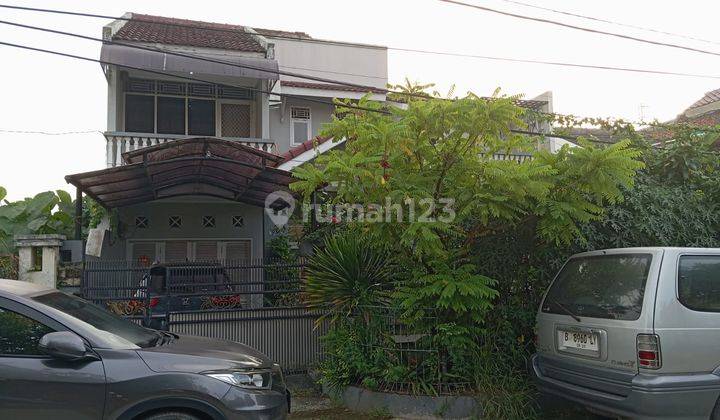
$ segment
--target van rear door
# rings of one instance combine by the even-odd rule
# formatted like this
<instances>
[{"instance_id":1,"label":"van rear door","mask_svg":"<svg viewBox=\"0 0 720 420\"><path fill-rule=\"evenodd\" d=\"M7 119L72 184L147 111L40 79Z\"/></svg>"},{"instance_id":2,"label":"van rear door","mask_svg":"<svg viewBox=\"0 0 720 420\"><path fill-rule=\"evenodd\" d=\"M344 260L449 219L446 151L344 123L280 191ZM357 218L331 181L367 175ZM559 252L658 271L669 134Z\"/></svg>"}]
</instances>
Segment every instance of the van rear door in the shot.
<instances>
[{"instance_id":1,"label":"van rear door","mask_svg":"<svg viewBox=\"0 0 720 420\"><path fill-rule=\"evenodd\" d=\"M638 334L652 334L655 290L663 251L658 248L633 248L590 252L576 255L569 259L558 274L545 296L537 316L537 348L540 355L559 364L582 365L591 368L609 368L619 372L634 373L638 372L636 342ZM586 371L588 378L602 373ZM581 376L571 380L582 382ZM612 377L622 382L621 377Z\"/></svg>"}]
</instances>

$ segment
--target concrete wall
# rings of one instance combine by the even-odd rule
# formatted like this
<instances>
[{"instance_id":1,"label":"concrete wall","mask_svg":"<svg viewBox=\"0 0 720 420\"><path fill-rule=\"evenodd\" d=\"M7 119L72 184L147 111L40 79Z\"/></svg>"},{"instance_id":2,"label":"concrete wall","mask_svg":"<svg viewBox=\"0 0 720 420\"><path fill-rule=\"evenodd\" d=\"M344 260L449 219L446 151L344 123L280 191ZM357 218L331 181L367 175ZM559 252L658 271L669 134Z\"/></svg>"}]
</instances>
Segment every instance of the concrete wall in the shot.
<instances>
[{"instance_id":1,"label":"concrete wall","mask_svg":"<svg viewBox=\"0 0 720 420\"><path fill-rule=\"evenodd\" d=\"M387 48L379 46L354 44L338 42L314 40L293 40L268 37L269 41L275 44L275 56L281 70L348 82L384 88L387 82ZM281 75L281 80L297 80L311 82L308 80Z\"/></svg>"},{"instance_id":2,"label":"concrete wall","mask_svg":"<svg viewBox=\"0 0 720 420\"><path fill-rule=\"evenodd\" d=\"M284 100L284 106L278 105L272 108L269 115L270 123L270 138L275 141L278 153L282 154L293 146L291 132L292 128L291 111L291 107L296 106L309 107L311 111L311 125L312 139L321 132L324 123L330 122L333 110L332 106L302 100L301 98L288 98Z\"/></svg>"},{"instance_id":3,"label":"concrete wall","mask_svg":"<svg viewBox=\"0 0 720 420\"><path fill-rule=\"evenodd\" d=\"M251 258L262 258L264 249L263 240L263 228L264 208L203 197L186 197L169 201L163 200L131 206L119 209L119 218L123 225L121 239L117 239L117 234L106 235L101 259L106 260L123 260L131 258L128 243L134 240L162 241L167 240L233 240L250 239L252 244ZM135 227L135 216L146 216L149 220L149 228L141 229ZM181 216L183 221L181 228L170 228L168 221L169 216ZM216 224L215 228L206 228L202 226L202 216L215 216ZM245 225L241 228L232 227L231 220L233 215L243 215Z\"/></svg>"}]
</instances>

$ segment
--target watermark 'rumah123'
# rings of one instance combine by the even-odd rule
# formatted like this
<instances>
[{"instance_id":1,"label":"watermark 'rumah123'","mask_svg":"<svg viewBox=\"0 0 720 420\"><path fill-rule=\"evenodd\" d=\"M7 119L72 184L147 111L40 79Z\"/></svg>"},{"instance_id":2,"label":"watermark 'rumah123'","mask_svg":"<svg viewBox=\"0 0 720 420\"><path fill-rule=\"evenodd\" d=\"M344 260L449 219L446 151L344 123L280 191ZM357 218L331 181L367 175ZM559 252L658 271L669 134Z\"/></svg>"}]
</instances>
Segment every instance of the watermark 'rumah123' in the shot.
<instances>
[{"instance_id":1,"label":"watermark 'rumah123'","mask_svg":"<svg viewBox=\"0 0 720 420\"><path fill-rule=\"evenodd\" d=\"M383 204L373 203L305 204L300 207L302 222L308 222L313 214L316 221L322 223L356 222L363 223L428 223L437 221L445 223L451 223L457 215L454 208L455 200L451 198L442 198L437 200L430 198L408 198L400 202L393 201L390 197L386 197ZM267 196L265 203L265 210L272 222L277 226L283 226L287 224L296 207L296 202L292 195L284 191L276 191Z\"/></svg>"}]
</instances>

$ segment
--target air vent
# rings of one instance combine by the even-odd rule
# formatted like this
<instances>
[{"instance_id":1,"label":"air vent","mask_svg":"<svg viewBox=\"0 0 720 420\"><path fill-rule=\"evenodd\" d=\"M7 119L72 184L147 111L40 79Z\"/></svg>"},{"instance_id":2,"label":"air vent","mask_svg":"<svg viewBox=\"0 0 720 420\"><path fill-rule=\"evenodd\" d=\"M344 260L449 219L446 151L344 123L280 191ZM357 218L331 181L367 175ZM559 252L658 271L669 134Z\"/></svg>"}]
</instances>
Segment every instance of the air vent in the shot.
<instances>
[{"instance_id":1,"label":"air vent","mask_svg":"<svg viewBox=\"0 0 720 420\"><path fill-rule=\"evenodd\" d=\"M300 107L292 107L291 110L291 117L294 119L310 119L310 108Z\"/></svg>"},{"instance_id":2,"label":"air vent","mask_svg":"<svg viewBox=\"0 0 720 420\"><path fill-rule=\"evenodd\" d=\"M244 226L244 217L241 215L236 215L232 216L232 226L236 228L240 228Z\"/></svg>"},{"instance_id":3,"label":"air vent","mask_svg":"<svg viewBox=\"0 0 720 420\"><path fill-rule=\"evenodd\" d=\"M180 216L170 216L168 220L169 227L172 228L177 229L182 227L182 217Z\"/></svg>"},{"instance_id":4,"label":"air vent","mask_svg":"<svg viewBox=\"0 0 720 420\"><path fill-rule=\"evenodd\" d=\"M127 92L140 93L155 93L156 84L154 80L138 79L131 78L127 80L126 89Z\"/></svg>"},{"instance_id":5,"label":"air vent","mask_svg":"<svg viewBox=\"0 0 720 420\"><path fill-rule=\"evenodd\" d=\"M218 86L218 96L222 98L235 99L252 99L252 92L247 89L240 88L236 87L226 86Z\"/></svg>"},{"instance_id":6,"label":"air vent","mask_svg":"<svg viewBox=\"0 0 720 420\"><path fill-rule=\"evenodd\" d=\"M205 228L214 228L216 225L216 220L214 216L203 216L202 219L202 226Z\"/></svg>"},{"instance_id":7,"label":"air vent","mask_svg":"<svg viewBox=\"0 0 720 420\"><path fill-rule=\"evenodd\" d=\"M147 217L145 216L137 216L135 219L135 227L141 229L145 229L149 227L149 221Z\"/></svg>"},{"instance_id":8,"label":"air vent","mask_svg":"<svg viewBox=\"0 0 720 420\"><path fill-rule=\"evenodd\" d=\"M206 84L188 83L188 96L212 97L216 96L215 95L215 86L210 84Z\"/></svg>"},{"instance_id":9,"label":"air vent","mask_svg":"<svg viewBox=\"0 0 720 420\"><path fill-rule=\"evenodd\" d=\"M175 82L159 81L157 84L157 90L159 94L181 95L185 95L185 89L186 83Z\"/></svg>"}]
</instances>

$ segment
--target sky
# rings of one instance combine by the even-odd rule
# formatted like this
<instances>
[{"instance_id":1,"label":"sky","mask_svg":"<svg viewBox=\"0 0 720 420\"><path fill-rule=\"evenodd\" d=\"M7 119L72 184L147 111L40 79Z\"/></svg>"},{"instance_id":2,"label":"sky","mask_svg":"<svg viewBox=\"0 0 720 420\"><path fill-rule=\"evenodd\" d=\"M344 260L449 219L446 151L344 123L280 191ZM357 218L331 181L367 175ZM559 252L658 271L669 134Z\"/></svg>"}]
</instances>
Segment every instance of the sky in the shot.
<instances>
[{"instance_id":1,"label":"sky","mask_svg":"<svg viewBox=\"0 0 720 420\"><path fill-rule=\"evenodd\" d=\"M317 38L467 54L653 69L657 70L720 75L720 56L656 46L503 16L434 0L310 0L305 2L272 0L254 1L141 1L131 0L108 2L66 1L13 1L17 4L118 16L127 11L190 19L305 32ZM105 168L105 140L101 133L106 127L107 84L99 65L0 46L0 186L7 187L11 201L44 191L61 188L74 193L73 188L64 182L64 175ZM546 91L552 91L555 112L586 116L668 120L673 118L708 91L720 88L720 80L593 70L421 54L389 50L388 55L389 79L392 84L410 80L436 83L438 91L447 92L454 84L456 95L470 91L487 96L499 87L506 94L522 94L527 100ZM470 3L597 29L720 52L720 35L716 29L720 3L713 1L619 1L521 0L536 5L713 41L708 43L560 15L499 0L465 0ZM0 41L24 44L98 58L100 47L98 43L0 25ZM47 27L99 37L107 20L0 9L0 19ZM92 132L60 135L24 134L10 131Z\"/></svg>"}]
</instances>

